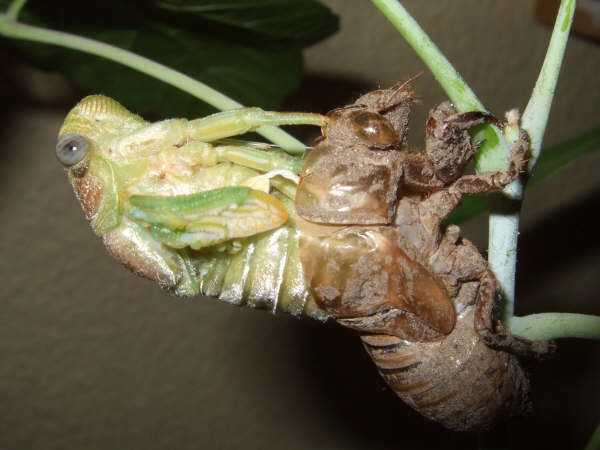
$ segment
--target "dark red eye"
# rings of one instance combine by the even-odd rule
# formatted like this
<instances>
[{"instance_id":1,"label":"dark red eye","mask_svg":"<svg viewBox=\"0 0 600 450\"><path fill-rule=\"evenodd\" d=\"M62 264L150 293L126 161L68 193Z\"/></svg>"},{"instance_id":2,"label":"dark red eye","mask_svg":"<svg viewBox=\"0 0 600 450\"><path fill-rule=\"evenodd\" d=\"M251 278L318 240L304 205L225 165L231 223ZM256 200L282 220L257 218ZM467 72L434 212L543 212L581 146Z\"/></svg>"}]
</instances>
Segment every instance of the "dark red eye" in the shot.
<instances>
[{"instance_id":1,"label":"dark red eye","mask_svg":"<svg viewBox=\"0 0 600 450\"><path fill-rule=\"evenodd\" d=\"M363 111L358 111L351 115L356 135L360 136L371 145L381 149L398 143L399 138L391 123L385 118L379 114L373 112Z\"/></svg>"}]
</instances>

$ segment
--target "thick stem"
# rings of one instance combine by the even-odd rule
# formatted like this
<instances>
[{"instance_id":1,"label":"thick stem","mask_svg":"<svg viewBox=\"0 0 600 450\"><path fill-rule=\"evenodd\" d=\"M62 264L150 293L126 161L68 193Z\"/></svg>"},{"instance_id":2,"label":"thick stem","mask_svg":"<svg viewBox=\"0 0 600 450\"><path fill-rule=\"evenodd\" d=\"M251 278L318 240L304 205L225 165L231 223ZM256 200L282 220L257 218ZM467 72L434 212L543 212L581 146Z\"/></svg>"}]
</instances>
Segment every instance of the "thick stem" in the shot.
<instances>
[{"instance_id":1,"label":"thick stem","mask_svg":"<svg viewBox=\"0 0 600 450\"><path fill-rule=\"evenodd\" d=\"M0 15L0 34L10 38L34 41L77 50L106 58L137 70L178 88L202 100L218 109L223 110L238 108L244 106L210 87L182 73L144 57L115 46L76 35L32 26L16 22L5 15ZM298 154L302 153L306 147L299 141L281 129L271 126L264 126L259 128L257 132L291 153ZM17 2L10 7L14 7L18 11Z\"/></svg>"},{"instance_id":2,"label":"thick stem","mask_svg":"<svg viewBox=\"0 0 600 450\"><path fill-rule=\"evenodd\" d=\"M523 184L519 179L502 191L503 199L493 195L490 202L491 215L489 221L489 251L488 260L493 271L498 279L503 295L503 319L512 333L520 334L511 327L515 301L515 282L520 203L523 197ZM534 166L540 151L543 136L550 111L551 105L574 12L575 0L562 0L546 56L532 95L522 119L521 126L529 132L532 143L530 169ZM514 134L514 130L509 129L507 134Z\"/></svg>"},{"instance_id":3,"label":"thick stem","mask_svg":"<svg viewBox=\"0 0 600 450\"><path fill-rule=\"evenodd\" d=\"M513 316L508 324L512 332L528 339L535 340L545 340L570 337L573 338L600 339L600 316L570 313L540 313L521 317Z\"/></svg>"},{"instance_id":4,"label":"thick stem","mask_svg":"<svg viewBox=\"0 0 600 450\"><path fill-rule=\"evenodd\" d=\"M514 314L515 287L517 252L518 233L520 217L520 209L523 186L520 180L516 180L501 193L495 193L490 196L489 203L490 207L489 228L489 242L488 259L490 267L497 279L501 289L503 302L502 309L502 322L508 322ZM510 192L510 196L506 195L506 191Z\"/></svg>"}]
</instances>

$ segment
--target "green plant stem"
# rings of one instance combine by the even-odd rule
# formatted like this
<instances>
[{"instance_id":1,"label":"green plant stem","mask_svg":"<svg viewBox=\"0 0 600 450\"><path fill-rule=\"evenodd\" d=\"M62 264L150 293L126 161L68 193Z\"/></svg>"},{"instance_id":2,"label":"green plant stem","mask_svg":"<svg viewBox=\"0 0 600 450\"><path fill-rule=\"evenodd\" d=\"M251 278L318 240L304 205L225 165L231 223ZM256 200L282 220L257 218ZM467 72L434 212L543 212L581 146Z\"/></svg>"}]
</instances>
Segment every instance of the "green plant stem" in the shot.
<instances>
[{"instance_id":1,"label":"green plant stem","mask_svg":"<svg viewBox=\"0 0 600 450\"><path fill-rule=\"evenodd\" d=\"M565 50L576 5L576 0L562 0L555 22L547 53L531 96L522 116L522 127L529 132L531 140L531 154L528 169L531 175L541 152L542 142L546 127Z\"/></svg>"},{"instance_id":2,"label":"green plant stem","mask_svg":"<svg viewBox=\"0 0 600 450\"><path fill-rule=\"evenodd\" d=\"M419 56L440 84L459 112L475 111L487 111L483 104L458 72L426 33L398 0L370 0L374 4L401 34L407 42ZM509 144L505 139L501 131L495 126L487 124L478 128L473 137L475 141L483 142L476 156L476 171L502 170L506 167Z\"/></svg>"},{"instance_id":3,"label":"green plant stem","mask_svg":"<svg viewBox=\"0 0 600 450\"><path fill-rule=\"evenodd\" d=\"M503 190L503 195L491 195L490 206L492 211L489 222L489 258L491 268L497 276L503 295L503 320L511 331L518 334L511 326L514 314L516 261L519 224L519 214L524 188L522 180L517 180ZM542 68L521 122L522 128L529 132L532 141L530 171L534 167L540 152L541 145L553 98L575 8L575 0L562 0Z\"/></svg>"},{"instance_id":4,"label":"green plant stem","mask_svg":"<svg viewBox=\"0 0 600 450\"><path fill-rule=\"evenodd\" d=\"M182 73L144 57L118 47L77 35L32 26L13 21L10 13L17 14L25 0L18 0L11 5L6 14L0 14L0 35L11 38L34 41L68 48L100 56L117 62L149 75L178 88L202 100L218 109L223 110L238 108L244 106L216 90ZM307 148L299 141L281 129L271 126L264 126L257 129L258 133L294 154L301 154Z\"/></svg>"},{"instance_id":5,"label":"green plant stem","mask_svg":"<svg viewBox=\"0 0 600 450\"><path fill-rule=\"evenodd\" d=\"M20 12L24 5L26 4L27 0L14 0L13 2L8 9L6 13L7 16L16 21L18 18Z\"/></svg>"},{"instance_id":6,"label":"green plant stem","mask_svg":"<svg viewBox=\"0 0 600 450\"><path fill-rule=\"evenodd\" d=\"M516 316L512 317L509 323L511 329L514 333L531 340L545 340L568 337L573 338L600 339L600 316L570 313L553 313L549 312L529 315L520 317Z\"/></svg>"},{"instance_id":7,"label":"green plant stem","mask_svg":"<svg viewBox=\"0 0 600 450\"><path fill-rule=\"evenodd\" d=\"M432 73L459 111L485 111L486 109L465 81L439 49L399 1L395 0L372 0L373 4L379 9L401 34L407 42L420 57Z\"/></svg>"}]
</instances>

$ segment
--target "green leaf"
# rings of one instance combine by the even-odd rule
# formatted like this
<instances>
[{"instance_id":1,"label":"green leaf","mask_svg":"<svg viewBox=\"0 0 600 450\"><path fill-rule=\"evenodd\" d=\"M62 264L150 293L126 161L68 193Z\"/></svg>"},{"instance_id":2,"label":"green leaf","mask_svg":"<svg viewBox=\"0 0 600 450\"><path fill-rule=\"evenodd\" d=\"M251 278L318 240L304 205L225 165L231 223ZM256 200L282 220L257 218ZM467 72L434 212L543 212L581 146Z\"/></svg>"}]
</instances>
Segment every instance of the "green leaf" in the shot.
<instances>
[{"instance_id":1,"label":"green leaf","mask_svg":"<svg viewBox=\"0 0 600 450\"><path fill-rule=\"evenodd\" d=\"M528 185L532 186L546 180L564 168L567 167L579 159L595 151L600 150L600 125L581 135L557 145L542 151L533 175L530 179ZM451 213L445 222L458 224L485 212L488 208L486 195L480 195L472 196L468 195L463 197L461 205Z\"/></svg>"},{"instance_id":2,"label":"green leaf","mask_svg":"<svg viewBox=\"0 0 600 450\"><path fill-rule=\"evenodd\" d=\"M531 185L544 181L582 157L600 149L600 125L574 138L550 148L542 151L541 155L533 175L530 180Z\"/></svg>"},{"instance_id":3,"label":"green leaf","mask_svg":"<svg viewBox=\"0 0 600 450\"><path fill-rule=\"evenodd\" d=\"M246 40L250 38L255 39L264 38L288 45L292 43L299 45L308 45L326 37L336 31L338 26L338 19L326 7L312 0L154 0L156 6L176 13L202 19L208 25L223 27L228 27L232 34Z\"/></svg>"},{"instance_id":4,"label":"green leaf","mask_svg":"<svg viewBox=\"0 0 600 450\"><path fill-rule=\"evenodd\" d=\"M459 207L455 208L451 213L444 221L446 223L459 224L477 216L487 211L488 207L487 197L484 195L464 195L461 200Z\"/></svg>"},{"instance_id":5,"label":"green leaf","mask_svg":"<svg viewBox=\"0 0 600 450\"><path fill-rule=\"evenodd\" d=\"M291 48L282 47L275 36L271 42L264 39L260 42L232 39L231 26L213 27L209 30L204 26L205 20L189 14L186 21L180 20L183 13L173 14L160 9L152 2L138 0L93 2L84 6L73 0L56 0L52 2L30 0L22 12L20 20L26 23L81 35L117 46L147 57L199 80L244 104L259 106L265 109L276 109L287 94L298 86L301 77L302 57L298 42ZM113 62L94 56L57 47L24 42L15 42L33 63L47 70L59 71L70 77L85 91L105 94L115 98L137 113L153 113L160 117L184 116L194 118L214 112L212 108L173 87ZM244 3L237 8L232 4L232 11L243 17ZM325 8L319 7L321 16L333 17ZM291 3L317 4L308 0ZM0 5L6 8L8 0L0 0ZM316 19L315 14L304 17Z\"/></svg>"}]
</instances>

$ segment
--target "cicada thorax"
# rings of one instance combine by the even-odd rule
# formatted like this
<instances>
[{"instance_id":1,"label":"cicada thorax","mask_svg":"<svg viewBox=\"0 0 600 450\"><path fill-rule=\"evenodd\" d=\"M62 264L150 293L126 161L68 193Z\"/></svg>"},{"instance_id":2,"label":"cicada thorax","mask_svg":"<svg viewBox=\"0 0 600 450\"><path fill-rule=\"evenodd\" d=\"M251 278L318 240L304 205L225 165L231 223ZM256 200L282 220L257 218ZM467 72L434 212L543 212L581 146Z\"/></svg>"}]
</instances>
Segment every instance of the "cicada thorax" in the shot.
<instances>
[{"instance_id":1,"label":"cicada thorax","mask_svg":"<svg viewBox=\"0 0 600 450\"><path fill-rule=\"evenodd\" d=\"M296 196L296 207L298 214L310 221L322 223L351 224L388 224L393 217L396 194L402 172L398 153L387 149L401 140L386 119L377 121L377 116L373 113L356 110L343 109L334 111L328 115L329 123L324 131L325 138L307 155ZM356 121L366 126L368 131L355 138L347 134L347 127L356 132ZM376 143L368 147L364 141Z\"/></svg>"},{"instance_id":2,"label":"cicada thorax","mask_svg":"<svg viewBox=\"0 0 600 450\"><path fill-rule=\"evenodd\" d=\"M477 249L466 240L459 240L457 226L445 231L437 219L432 217L422 204L433 192L444 193L438 179L419 192L417 180L427 181L422 166L411 163L412 156L404 146L406 115L394 110L398 100L400 110L413 100L409 95L397 95L397 87L359 100L350 107L330 113L323 139L307 157L296 197L298 219L300 254L307 285L318 306L343 325L359 331L365 347L388 385L406 402L422 414L452 429L461 430L483 429L523 409L526 397L528 382L516 358L508 353L490 348L481 338L474 322L481 302L493 302L497 292L496 282ZM483 278L489 283L482 288ZM425 158L415 158L420 164Z\"/></svg>"}]
</instances>

